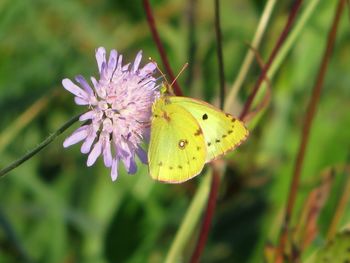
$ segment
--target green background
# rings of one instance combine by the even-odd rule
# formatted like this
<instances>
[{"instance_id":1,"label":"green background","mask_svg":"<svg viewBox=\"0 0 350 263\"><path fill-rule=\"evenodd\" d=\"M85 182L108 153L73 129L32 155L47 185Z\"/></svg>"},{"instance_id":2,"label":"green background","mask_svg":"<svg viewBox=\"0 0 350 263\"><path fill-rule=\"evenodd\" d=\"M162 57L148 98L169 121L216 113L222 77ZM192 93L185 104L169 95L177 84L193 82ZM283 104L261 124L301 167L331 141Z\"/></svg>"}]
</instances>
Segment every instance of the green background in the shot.
<instances>
[{"instance_id":1,"label":"green background","mask_svg":"<svg viewBox=\"0 0 350 263\"><path fill-rule=\"evenodd\" d=\"M137 175L127 175L122 168L117 181L113 183L101 159L91 168L86 167L87 156L82 155L78 144L64 150L62 142L79 124L75 125L37 155L0 180L0 262L89 262L93 263L114 262L163 262L189 205L203 176L198 176L185 184L169 185L152 181L145 165L140 164ZM98 75L94 54L96 47L103 46L108 50L114 48L125 55L124 61L132 61L139 49L144 51L144 64L150 56L161 65L160 59L148 27L141 1L53 0L0 0L0 167L2 168L34 147L69 119L86 109L74 104L73 95L62 89L61 80L81 74L87 78ZM319 67L337 1L320 1L272 80L271 103L249 128L252 135L236 152L227 155L228 168L221 185L211 233L201 262L263 262L264 245L270 242L276 243L284 210L306 109ZM297 222L299 213L307 195L320 181L322 171L331 167L340 167L349 162L350 122L350 43L348 10L345 10L326 77L317 113L313 124L304 164L296 208L292 221ZM152 2L159 31L174 72L178 72L187 61L192 66L180 76L179 82L185 94L217 104L219 87L214 26L214 2L207 0L187 1L161 0ZM239 70L257 26L265 1L236 0L232 1L220 1L226 86L229 90ZM277 1L259 50L260 55L266 61L286 21L293 1ZM347 178L343 169L337 169L329 198L318 221L319 231L309 250L324 243L327 229ZM259 75L259 67L255 61L231 110L237 116ZM187 262L197 240L198 227L186 245L179 262ZM195 4L194 33L189 26L189 8L191 1ZM348 208L338 227L346 225L350 219Z\"/></svg>"}]
</instances>

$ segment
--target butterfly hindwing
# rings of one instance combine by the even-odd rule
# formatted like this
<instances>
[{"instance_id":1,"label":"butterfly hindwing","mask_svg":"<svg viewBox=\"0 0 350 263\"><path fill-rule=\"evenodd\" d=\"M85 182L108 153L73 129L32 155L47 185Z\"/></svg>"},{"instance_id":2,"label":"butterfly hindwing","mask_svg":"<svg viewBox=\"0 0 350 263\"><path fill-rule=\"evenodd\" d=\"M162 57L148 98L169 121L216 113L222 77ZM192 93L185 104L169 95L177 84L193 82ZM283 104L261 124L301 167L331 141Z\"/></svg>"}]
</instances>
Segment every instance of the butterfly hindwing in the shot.
<instances>
[{"instance_id":1,"label":"butterfly hindwing","mask_svg":"<svg viewBox=\"0 0 350 263\"><path fill-rule=\"evenodd\" d=\"M161 181L171 183L181 183L195 176L201 172L206 161L207 155L205 141L201 128L194 116L179 105L168 103L166 98L161 98L153 105L153 110L151 126L151 135L148 155L150 174L152 178Z\"/></svg>"},{"instance_id":2,"label":"butterfly hindwing","mask_svg":"<svg viewBox=\"0 0 350 263\"><path fill-rule=\"evenodd\" d=\"M169 97L169 99L172 104L181 106L186 110L192 114L199 124L204 134L207 151L206 161L208 162L229 151L237 147L241 142L245 140L248 135L248 131L245 127L242 121L241 121L229 114L223 112L209 104L203 101L184 97L175 97Z\"/></svg>"}]
</instances>

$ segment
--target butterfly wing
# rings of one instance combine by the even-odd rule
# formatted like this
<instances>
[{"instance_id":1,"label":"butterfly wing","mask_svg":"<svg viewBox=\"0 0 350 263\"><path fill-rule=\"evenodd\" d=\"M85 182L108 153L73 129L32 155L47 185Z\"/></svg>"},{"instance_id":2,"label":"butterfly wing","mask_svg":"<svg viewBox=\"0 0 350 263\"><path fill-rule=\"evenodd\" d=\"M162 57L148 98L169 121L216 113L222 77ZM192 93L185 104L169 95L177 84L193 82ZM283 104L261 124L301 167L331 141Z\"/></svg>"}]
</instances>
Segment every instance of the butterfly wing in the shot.
<instances>
[{"instance_id":1,"label":"butterfly wing","mask_svg":"<svg viewBox=\"0 0 350 263\"><path fill-rule=\"evenodd\" d=\"M148 153L149 169L151 177L157 180L169 183L180 183L190 179L200 173L206 161L206 149L205 140L201 129L195 118L187 111L181 107L173 104L164 103L164 99L161 98L159 102L153 107L153 115L151 125L151 132L149 149Z\"/></svg>"},{"instance_id":2,"label":"butterfly wing","mask_svg":"<svg viewBox=\"0 0 350 263\"><path fill-rule=\"evenodd\" d=\"M245 127L243 122L229 114L225 113L211 105L203 101L184 97L179 97L176 96L168 98L172 104L181 106L193 115L199 124L203 132L205 138L207 150L207 156L206 161L208 162L229 151L234 149L247 138L249 132Z\"/></svg>"}]
</instances>

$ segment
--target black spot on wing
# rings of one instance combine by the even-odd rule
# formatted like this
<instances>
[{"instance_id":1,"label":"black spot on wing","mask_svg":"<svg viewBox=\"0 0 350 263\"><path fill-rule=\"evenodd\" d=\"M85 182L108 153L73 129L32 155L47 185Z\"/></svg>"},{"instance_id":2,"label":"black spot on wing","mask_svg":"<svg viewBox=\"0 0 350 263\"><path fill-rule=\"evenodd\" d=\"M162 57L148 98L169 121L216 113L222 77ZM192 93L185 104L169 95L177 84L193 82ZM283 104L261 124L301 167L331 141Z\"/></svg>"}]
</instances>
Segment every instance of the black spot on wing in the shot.
<instances>
[{"instance_id":1,"label":"black spot on wing","mask_svg":"<svg viewBox=\"0 0 350 263\"><path fill-rule=\"evenodd\" d=\"M203 114L202 118L203 120L207 120L208 119L208 115L206 113L204 114Z\"/></svg>"}]
</instances>

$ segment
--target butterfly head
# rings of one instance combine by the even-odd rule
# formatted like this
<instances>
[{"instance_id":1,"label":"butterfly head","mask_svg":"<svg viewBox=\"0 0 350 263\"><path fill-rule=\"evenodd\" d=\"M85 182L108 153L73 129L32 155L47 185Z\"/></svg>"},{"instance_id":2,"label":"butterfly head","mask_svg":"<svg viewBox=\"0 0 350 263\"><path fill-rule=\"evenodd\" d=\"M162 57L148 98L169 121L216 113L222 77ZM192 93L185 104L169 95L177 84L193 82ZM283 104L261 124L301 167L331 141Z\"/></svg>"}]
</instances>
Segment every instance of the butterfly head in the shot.
<instances>
[{"instance_id":1,"label":"butterfly head","mask_svg":"<svg viewBox=\"0 0 350 263\"><path fill-rule=\"evenodd\" d=\"M161 75L160 79L162 79L162 83L160 86L160 91L161 95L172 94L170 95L175 95L175 94L172 87L173 87L174 84L183 71L187 68L188 64L186 62L178 74L173 80L171 83L167 80L166 76L158 66L156 62L150 57L149 60L153 62Z\"/></svg>"},{"instance_id":2,"label":"butterfly head","mask_svg":"<svg viewBox=\"0 0 350 263\"><path fill-rule=\"evenodd\" d=\"M161 95L165 95L168 91L169 90L167 82L162 82L160 89L160 91Z\"/></svg>"}]
</instances>

